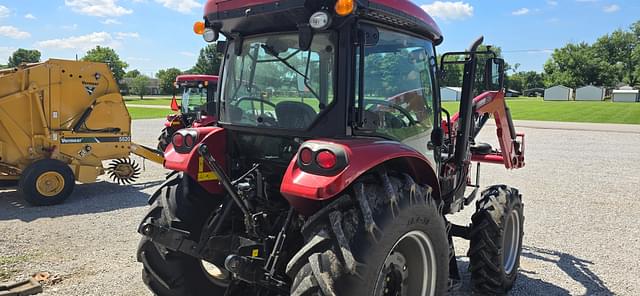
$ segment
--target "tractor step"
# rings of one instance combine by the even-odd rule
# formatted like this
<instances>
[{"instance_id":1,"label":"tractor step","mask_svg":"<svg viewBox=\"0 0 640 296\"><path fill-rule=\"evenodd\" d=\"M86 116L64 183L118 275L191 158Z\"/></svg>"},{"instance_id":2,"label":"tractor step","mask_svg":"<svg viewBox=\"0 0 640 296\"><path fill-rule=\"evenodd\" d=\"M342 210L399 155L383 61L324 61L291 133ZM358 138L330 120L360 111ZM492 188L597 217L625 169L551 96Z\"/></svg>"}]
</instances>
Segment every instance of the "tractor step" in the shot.
<instances>
[{"instance_id":1,"label":"tractor step","mask_svg":"<svg viewBox=\"0 0 640 296\"><path fill-rule=\"evenodd\" d=\"M0 296L22 296L33 295L38 294L43 292L43 288L39 282L32 278L31 279L20 282L7 285L0 285Z\"/></svg>"}]
</instances>

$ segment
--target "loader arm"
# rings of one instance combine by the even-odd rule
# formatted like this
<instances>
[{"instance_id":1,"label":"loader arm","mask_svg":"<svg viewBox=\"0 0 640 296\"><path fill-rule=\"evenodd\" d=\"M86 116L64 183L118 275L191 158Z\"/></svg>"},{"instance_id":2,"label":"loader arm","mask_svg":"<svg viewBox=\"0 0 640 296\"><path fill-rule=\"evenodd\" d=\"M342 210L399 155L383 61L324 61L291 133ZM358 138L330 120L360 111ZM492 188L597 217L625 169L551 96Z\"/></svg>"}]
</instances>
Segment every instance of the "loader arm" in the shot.
<instances>
[{"instance_id":1,"label":"loader arm","mask_svg":"<svg viewBox=\"0 0 640 296\"><path fill-rule=\"evenodd\" d=\"M503 91L489 91L481 94L473 99L472 108L474 116L476 120L470 135L471 141L475 142L475 138L486 124L489 118L493 117L495 121L496 133L500 149L493 149L488 153L482 151L471 149L472 154L471 159L473 161L497 164L504 164L505 168L510 169L517 169L525 166L524 157L525 142L523 133L517 133L514 126L509 108L506 103ZM459 114L457 113L451 117L452 127L458 126ZM443 128L447 131L447 125L443 123ZM454 130L451 134L455 134Z\"/></svg>"}]
</instances>

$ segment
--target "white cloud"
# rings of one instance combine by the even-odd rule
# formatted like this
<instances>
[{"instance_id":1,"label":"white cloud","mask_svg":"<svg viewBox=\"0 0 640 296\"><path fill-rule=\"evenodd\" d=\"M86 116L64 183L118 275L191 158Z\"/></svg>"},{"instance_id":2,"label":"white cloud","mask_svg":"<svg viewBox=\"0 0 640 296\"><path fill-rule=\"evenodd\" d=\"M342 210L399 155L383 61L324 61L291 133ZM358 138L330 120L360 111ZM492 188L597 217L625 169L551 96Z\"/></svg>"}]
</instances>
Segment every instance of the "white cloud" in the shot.
<instances>
[{"instance_id":1,"label":"white cloud","mask_svg":"<svg viewBox=\"0 0 640 296\"><path fill-rule=\"evenodd\" d=\"M71 25L62 25L60 28L64 30L72 31L77 29L78 27L78 25L77 24L73 24Z\"/></svg>"},{"instance_id":2,"label":"white cloud","mask_svg":"<svg viewBox=\"0 0 640 296\"><path fill-rule=\"evenodd\" d=\"M135 38L139 38L139 34L131 32L130 33L120 32L115 33L115 36L107 32L95 32L85 35L63 38L46 40L35 43L35 46L40 48L63 49L87 50L99 45L108 47L117 48L121 46L121 41L125 39Z\"/></svg>"},{"instance_id":3,"label":"white cloud","mask_svg":"<svg viewBox=\"0 0 640 296\"><path fill-rule=\"evenodd\" d=\"M103 21L100 23L107 25L118 25L122 24L121 22L115 19L107 19Z\"/></svg>"},{"instance_id":4,"label":"white cloud","mask_svg":"<svg viewBox=\"0 0 640 296\"><path fill-rule=\"evenodd\" d=\"M128 14L132 14L133 10L127 9L117 4L117 0L65 0L65 5L69 7L74 11L78 13L92 16L103 17L111 17L120 16Z\"/></svg>"},{"instance_id":5,"label":"white cloud","mask_svg":"<svg viewBox=\"0 0 640 296\"><path fill-rule=\"evenodd\" d=\"M8 58L16 49L16 48L1 46L0 47L0 64L7 64L8 62Z\"/></svg>"},{"instance_id":6,"label":"white cloud","mask_svg":"<svg viewBox=\"0 0 640 296\"><path fill-rule=\"evenodd\" d=\"M10 9L5 6L1 5L0 6L0 18L4 18L10 16L11 12Z\"/></svg>"},{"instance_id":7,"label":"white cloud","mask_svg":"<svg viewBox=\"0 0 640 296\"><path fill-rule=\"evenodd\" d=\"M140 37L138 33L134 32L118 32L116 33L115 34L115 39L121 40L126 39L136 39Z\"/></svg>"},{"instance_id":8,"label":"white cloud","mask_svg":"<svg viewBox=\"0 0 640 296\"><path fill-rule=\"evenodd\" d=\"M29 13L25 15L24 14L24 18L28 19L35 20L36 18L33 14Z\"/></svg>"},{"instance_id":9,"label":"white cloud","mask_svg":"<svg viewBox=\"0 0 640 296\"><path fill-rule=\"evenodd\" d=\"M558 5L558 1L552 0L548 0L547 3L548 5L552 6L556 6Z\"/></svg>"},{"instance_id":10,"label":"white cloud","mask_svg":"<svg viewBox=\"0 0 640 296\"><path fill-rule=\"evenodd\" d=\"M0 36L2 36L14 39L25 39L31 37L31 34L28 32L22 31L19 29L15 27L11 26L0 26Z\"/></svg>"},{"instance_id":11,"label":"white cloud","mask_svg":"<svg viewBox=\"0 0 640 296\"><path fill-rule=\"evenodd\" d=\"M576 2L583 3L594 3L600 1L598 0L575 0Z\"/></svg>"},{"instance_id":12,"label":"white cloud","mask_svg":"<svg viewBox=\"0 0 640 296\"><path fill-rule=\"evenodd\" d=\"M461 1L455 2L451 2L435 1L434 3L426 5L422 5L421 8L428 12L432 16L440 19L445 21L450 20L462 20L473 16L474 9L469 3L465 3Z\"/></svg>"},{"instance_id":13,"label":"white cloud","mask_svg":"<svg viewBox=\"0 0 640 296\"><path fill-rule=\"evenodd\" d=\"M165 7L186 14L191 13L193 9L202 7L202 4L194 0L156 0L156 2L161 4Z\"/></svg>"},{"instance_id":14,"label":"white cloud","mask_svg":"<svg viewBox=\"0 0 640 296\"><path fill-rule=\"evenodd\" d=\"M603 11L607 13L611 13L616 12L620 10L620 6L615 4L611 4L613 5L610 5L603 7Z\"/></svg>"},{"instance_id":15,"label":"white cloud","mask_svg":"<svg viewBox=\"0 0 640 296\"><path fill-rule=\"evenodd\" d=\"M523 15L525 15L529 13L531 11L527 8L523 8L516 10L512 12L512 15L518 16Z\"/></svg>"}]
</instances>

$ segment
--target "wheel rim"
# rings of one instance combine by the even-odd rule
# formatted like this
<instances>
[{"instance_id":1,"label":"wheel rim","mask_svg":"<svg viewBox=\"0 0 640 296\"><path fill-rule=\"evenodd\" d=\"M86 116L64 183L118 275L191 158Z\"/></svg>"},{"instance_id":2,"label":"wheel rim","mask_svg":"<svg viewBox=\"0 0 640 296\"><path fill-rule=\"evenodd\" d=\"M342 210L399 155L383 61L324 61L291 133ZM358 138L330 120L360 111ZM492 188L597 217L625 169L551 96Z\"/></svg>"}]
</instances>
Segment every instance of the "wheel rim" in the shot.
<instances>
[{"instance_id":1,"label":"wheel rim","mask_svg":"<svg viewBox=\"0 0 640 296\"><path fill-rule=\"evenodd\" d=\"M208 280L217 285L225 287L229 285L229 273L228 271L213 264L207 261L201 260L200 264Z\"/></svg>"},{"instance_id":2,"label":"wheel rim","mask_svg":"<svg viewBox=\"0 0 640 296\"><path fill-rule=\"evenodd\" d=\"M406 234L399 239L386 257L376 283L374 295L379 296L431 295L435 295L436 289L437 270L434 247L430 239L424 232L415 230Z\"/></svg>"},{"instance_id":3,"label":"wheel rim","mask_svg":"<svg viewBox=\"0 0 640 296\"><path fill-rule=\"evenodd\" d=\"M517 260L519 251L520 241L520 218L517 211L513 210L507 218L504 230L503 248L504 252L503 264L504 270L506 274L511 274L515 267Z\"/></svg>"},{"instance_id":4,"label":"wheel rim","mask_svg":"<svg viewBox=\"0 0 640 296\"><path fill-rule=\"evenodd\" d=\"M36 188L39 194L46 197L52 197L56 196L61 193L64 189L65 183L64 177L60 173L56 172L45 172L38 177L36 181Z\"/></svg>"}]
</instances>

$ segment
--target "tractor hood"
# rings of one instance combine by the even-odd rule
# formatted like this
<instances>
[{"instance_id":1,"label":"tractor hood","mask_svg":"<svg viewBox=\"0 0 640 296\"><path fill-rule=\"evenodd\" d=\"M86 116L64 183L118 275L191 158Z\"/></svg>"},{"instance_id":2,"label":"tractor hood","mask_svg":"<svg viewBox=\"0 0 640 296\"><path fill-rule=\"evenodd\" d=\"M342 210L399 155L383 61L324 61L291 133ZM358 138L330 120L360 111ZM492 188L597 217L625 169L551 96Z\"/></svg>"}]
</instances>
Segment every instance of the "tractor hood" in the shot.
<instances>
[{"instance_id":1,"label":"tractor hood","mask_svg":"<svg viewBox=\"0 0 640 296\"><path fill-rule=\"evenodd\" d=\"M307 24L312 14L323 9L332 12L337 0L209 0L205 6L204 15L207 26L218 29L226 35L230 36L237 34L244 36L266 33L298 30L299 25ZM354 15L360 18L370 20L414 32L434 41L436 45L441 43L443 39L440 29L432 18L422 9L408 0L357 0ZM339 18L335 13L334 17Z\"/></svg>"}]
</instances>

